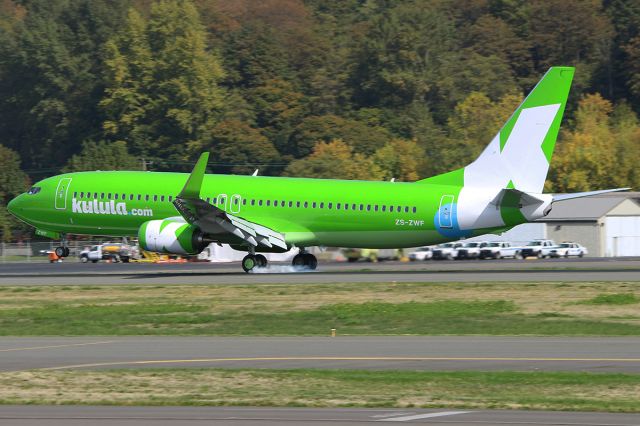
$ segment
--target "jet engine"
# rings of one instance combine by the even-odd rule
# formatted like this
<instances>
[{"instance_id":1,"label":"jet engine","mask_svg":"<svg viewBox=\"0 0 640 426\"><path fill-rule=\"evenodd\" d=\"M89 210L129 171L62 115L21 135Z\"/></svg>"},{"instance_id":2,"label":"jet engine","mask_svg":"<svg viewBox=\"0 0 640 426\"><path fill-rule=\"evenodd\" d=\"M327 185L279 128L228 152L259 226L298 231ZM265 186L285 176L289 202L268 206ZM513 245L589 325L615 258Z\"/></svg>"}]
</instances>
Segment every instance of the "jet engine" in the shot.
<instances>
[{"instance_id":1,"label":"jet engine","mask_svg":"<svg viewBox=\"0 0 640 426\"><path fill-rule=\"evenodd\" d=\"M210 242L205 239L202 231L197 227L184 222L170 219L153 220L143 223L138 230L138 235L140 247L144 250L163 253L185 255L191 255L200 253Z\"/></svg>"}]
</instances>

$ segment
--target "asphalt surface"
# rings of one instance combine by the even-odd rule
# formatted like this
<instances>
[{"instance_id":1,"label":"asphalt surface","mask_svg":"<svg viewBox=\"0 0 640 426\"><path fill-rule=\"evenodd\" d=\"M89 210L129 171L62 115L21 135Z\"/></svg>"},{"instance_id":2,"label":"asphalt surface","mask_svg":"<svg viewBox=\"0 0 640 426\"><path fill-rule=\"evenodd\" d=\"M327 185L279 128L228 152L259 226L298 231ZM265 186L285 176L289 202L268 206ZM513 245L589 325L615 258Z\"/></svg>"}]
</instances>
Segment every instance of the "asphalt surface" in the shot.
<instances>
[{"instance_id":1,"label":"asphalt surface","mask_svg":"<svg viewBox=\"0 0 640 426\"><path fill-rule=\"evenodd\" d=\"M333 426L378 423L396 423L458 426L467 425L580 425L625 426L640 425L640 414L626 414L571 412L472 410L370 409L314 409L292 408L246 408L224 407L115 407L93 406L2 406L0 413L0 423L4 425L29 426L46 424L48 426L70 426L91 424L96 426L197 425L212 425L224 426L302 424L325 425Z\"/></svg>"},{"instance_id":2,"label":"asphalt surface","mask_svg":"<svg viewBox=\"0 0 640 426\"><path fill-rule=\"evenodd\" d=\"M18 371L34 369L53 369L165 368L188 367L244 368L316 368L385 370L392 369L441 371L464 370L491 371L507 370L516 371L571 371L640 373L640 338L634 337L516 337L442 336L316 337L74 337L0 338L0 371Z\"/></svg>"},{"instance_id":3,"label":"asphalt surface","mask_svg":"<svg viewBox=\"0 0 640 426\"><path fill-rule=\"evenodd\" d=\"M316 271L299 271L286 264L274 264L255 273L247 274L241 271L239 263L222 264L204 263L169 264L110 264L106 263L84 264L70 260L59 264L37 263L10 263L0 264L0 285L117 285L146 284L150 285L167 284L249 284L296 283L377 282L538 282L563 281L569 282L592 281L640 281L640 259L577 259L474 261L434 261L403 263L399 262L365 263L321 263Z\"/></svg>"}]
</instances>

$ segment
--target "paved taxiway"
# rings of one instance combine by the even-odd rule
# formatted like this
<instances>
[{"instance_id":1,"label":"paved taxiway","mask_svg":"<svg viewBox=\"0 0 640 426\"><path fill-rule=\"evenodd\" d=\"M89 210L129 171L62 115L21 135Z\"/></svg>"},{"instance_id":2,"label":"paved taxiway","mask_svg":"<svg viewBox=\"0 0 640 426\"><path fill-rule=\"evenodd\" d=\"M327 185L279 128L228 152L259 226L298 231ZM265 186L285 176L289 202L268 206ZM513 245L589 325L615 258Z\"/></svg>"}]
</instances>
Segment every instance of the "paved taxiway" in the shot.
<instances>
[{"instance_id":1,"label":"paved taxiway","mask_svg":"<svg viewBox=\"0 0 640 426\"><path fill-rule=\"evenodd\" d=\"M70 426L91 424L96 426L195 425L213 424L223 426L302 424L311 424L320 426L329 425L333 426L378 423L396 423L458 426L469 425L576 425L631 426L640 424L640 415L635 414L570 412L474 410L441 409L435 410L411 409L326 409L215 407L115 407L93 406L4 406L0 412L0 423L21 426L41 425L46 422L47 426Z\"/></svg>"},{"instance_id":2,"label":"paved taxiway","mask_svg":"<svg viewBox=\"0 0 640 426\"><path fill-rule=\"evenodd\" d=\"M454 336L306 337L141 337L80 337L76 338L56 337L18 338L5 337L0 339L0 371L14 371L34 369L70 369L211 367L222 368L325 368L380 370L384 369L435 370L476 370L627 372L640 373L640 337L510 337Z\"/></svg>"},{"instance_id":3,"label":"paved taxiway","mask_svg":"<svg viewBox=\"0 0 640 426\"><path fill-rule=\"evenodd\" d=\"M318 270L313 272L295 272L289 265L275 264L260 273L244 274L238 263L224 264L199 263L177 264L83 264L71 260L61 264L31 263L9 263L0 265L0 285L60 285L147 284L151 285L166 284L258 284L283 283L386 282L546 282L557 281L573 282L588 281L640 281L640 259L578 259L482 261L428 262L403 263L399 262L385 262L377 264L361 263L321 263Z\"/></svg>"}]
</instances>

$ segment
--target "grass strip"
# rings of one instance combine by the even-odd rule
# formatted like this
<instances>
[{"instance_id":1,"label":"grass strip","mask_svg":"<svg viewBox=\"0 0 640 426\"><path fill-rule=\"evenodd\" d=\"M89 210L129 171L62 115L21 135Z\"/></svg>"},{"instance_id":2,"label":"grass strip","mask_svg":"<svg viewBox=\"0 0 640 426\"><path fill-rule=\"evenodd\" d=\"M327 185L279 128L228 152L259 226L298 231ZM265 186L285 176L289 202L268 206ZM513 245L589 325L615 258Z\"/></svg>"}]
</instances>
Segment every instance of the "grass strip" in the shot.
<instances>
[{"instance_id":1,"label":"grass strip","mask_svg":"<svg viewBox=\"0 0 640 426\"><path fill-rule=\"evenodd\" d=\"M42 286L0 287L0 335L28 336L55 335L327 335L333 327L341 334L364 335L395 335L402 334L425 335L509 335L640 336L640 316L635 301L640 299L640 283L613 283L365 283L245 286L103 286Z\"/></svg>"},{"instance_id":2,"label":"grass strip","mask_svg":"<svg viewBox=\"0 0 640 426\"><path fill-rule=\"evenodd\" d=\"M468 301L445 300L426 303L411 302L395 304L376 302L328 305L317 309L288 312L272 312L264 313L242 310L217 314L210 313L205 306L176 303L68 306L60 304L46 304L35 308L0 310L0 335L7 335L202 335L326 335L333 327L342 335L577 335L640 335L640 325L611 321L580 319L554 314L527 315L520 313L513 303L506 301Z\"/></svg>"},{"instance_id":3,"label":"grass strip","mask_svg":"<svg viewBox=\"0 0 640 426\"><path fill-rule=\"evenodd\" d=\"M212 369L142 369L136 370L82 371L36 371L0 373L0 404L86 404L119 405L292 406L307 407L395 407L563 410L620 412L640 412L640 375L624 374L600 374L573 372L438 372L394 371L316 370L234 370Z\"/></svg>"}]
</instances>

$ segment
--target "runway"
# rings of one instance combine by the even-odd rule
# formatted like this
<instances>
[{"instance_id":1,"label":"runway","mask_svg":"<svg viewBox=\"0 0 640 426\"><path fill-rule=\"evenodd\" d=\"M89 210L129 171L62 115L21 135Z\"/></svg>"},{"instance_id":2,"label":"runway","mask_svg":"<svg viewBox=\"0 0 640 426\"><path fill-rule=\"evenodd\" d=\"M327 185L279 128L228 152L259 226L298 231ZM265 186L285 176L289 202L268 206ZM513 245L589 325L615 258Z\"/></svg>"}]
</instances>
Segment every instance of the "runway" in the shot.
<instances>
[{"instance_id":1,"label":"runway","mask_svg":"<svg viewBox=\"0 0 640 426\"><path fill-rule=\"evenodd\" d=\"M45 423L49 426L68 426L92 424L97 426L194 425L214 424L221 426L304 424L340 426L344 425L393 423L462 426L483 424L488 425L569 425L636 426L640 424L640 415L635 414L571 412L474 410L372 409L263 408L223 407L117 407L95 406L3 406L0 415L0 423L21 426L31 426Z\"/></svg>"},{"instance_id":2,"label":"runway","mask_svg":"<svg viewBox=\"0 0 640 426\"><path fill-rule=\"evenodd\" d=\"M74 261L58 264L32 263L9 263L0 265L0 285L127 285L196 284L242 284L368 282L546 282L562 281L569 282L594 281L640 281L640 259L575 259L487 261L423 262L403 263L399 262L369 263L321 263L317 271L309 272L294 271L288 264L275 264L264 270L249 274L242 272L239 263L222 264L202 263L170 264L83 264Z\"/></svg>"},{"instance_id":3,"label":"runway","mask_svg":"<svg viewBox=\"0 0 640 426\"><path fill-rule=\"evenodd\" d=\"M630 337L489 337L481 336L393 337L387 336L373 337L161 337L140 336L136 337L76 337L0 338L0 371L17 371L37 369L61 370L75 369L211 367L220 368L295 368L446 371L463 370L490 371L571 371L640 373L640 338Z\"/></svg>"}]
</instances>

